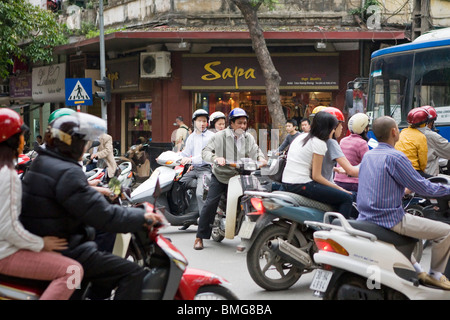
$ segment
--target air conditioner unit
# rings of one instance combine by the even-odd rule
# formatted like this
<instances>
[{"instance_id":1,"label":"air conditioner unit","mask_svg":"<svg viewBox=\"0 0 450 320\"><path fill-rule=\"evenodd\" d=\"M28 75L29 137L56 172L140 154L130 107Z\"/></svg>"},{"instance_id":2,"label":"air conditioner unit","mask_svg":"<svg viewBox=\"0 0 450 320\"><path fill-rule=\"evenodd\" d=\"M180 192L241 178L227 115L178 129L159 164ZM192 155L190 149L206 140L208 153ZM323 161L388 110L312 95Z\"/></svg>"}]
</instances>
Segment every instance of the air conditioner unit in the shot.
<instances>
[{"instance_id":1,"label":"air conditioner unit","mask_svg":"<svg viewBox=\"0 0 450 320\"><path fill-rule=\"evenodd\" d=\"M171 61L170 52L162 51L158 52L142 52L140 56L140 72L141 78L163 78L170 77L171 71Z\"/></svg>"}]
</instances>

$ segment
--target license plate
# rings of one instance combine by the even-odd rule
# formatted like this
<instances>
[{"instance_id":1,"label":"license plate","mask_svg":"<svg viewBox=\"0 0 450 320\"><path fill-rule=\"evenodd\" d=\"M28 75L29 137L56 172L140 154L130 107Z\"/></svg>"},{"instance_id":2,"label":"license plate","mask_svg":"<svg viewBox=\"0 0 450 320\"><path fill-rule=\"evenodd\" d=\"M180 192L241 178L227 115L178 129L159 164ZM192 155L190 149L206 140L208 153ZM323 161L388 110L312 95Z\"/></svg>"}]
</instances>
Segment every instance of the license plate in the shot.
<instances>
[{"instance_id":1,"label":"license plate","mask_svg":"<svg viewBox=\"0 0 450 320\"><path fill-rule=\"evenodd\" d=\"M321 269L316 269L314 277L310 286L310 289L315 291L324 292L326 291L333 274L333 272Z\"/></svg>"},{"instance_id":2,"label":"license plate","mask_svg":"<svg viewBox=\"0 0 450 320\"><path fill-rule=\"evenodd\" d=\"M256 222L247 221L243 221L243 222L239 231L238 236L244 239L250 239L251 237L256 224Z\"/></svg>"}]
</instances>

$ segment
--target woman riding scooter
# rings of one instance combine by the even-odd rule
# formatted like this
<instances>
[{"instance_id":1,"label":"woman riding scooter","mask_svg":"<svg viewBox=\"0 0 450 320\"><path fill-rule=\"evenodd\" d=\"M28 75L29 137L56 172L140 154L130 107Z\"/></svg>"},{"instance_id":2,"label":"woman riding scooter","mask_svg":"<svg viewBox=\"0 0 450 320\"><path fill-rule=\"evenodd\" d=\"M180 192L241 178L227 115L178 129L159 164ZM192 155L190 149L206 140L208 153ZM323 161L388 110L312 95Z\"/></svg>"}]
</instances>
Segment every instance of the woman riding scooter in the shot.
<instances>
[{"instance_id":1,"label":"woman riding scooter","mask_svg":"<svg viewBox=\"0 0 450 320\"><path fill-rule=\"evenodd\" d=\"M40 237L27 231L19 221L19 217L21 209L22 193L21 183L14 168L14 161L23 150L24 142L24 132L29 129L24 124L18 113L10 109L2 108L0 112L0 273L4 275L30 279L51 281L49 285L41 296L40 300L66 300L70 298L77 286L74 282L72 286L68 286L69 280L77 277L80 283L83 276L83 268L78 262L62 255L57 252L67 248L67 240L51 236ZM67 272L73 269L77 274Z\"/></svg>"}]
</instances>

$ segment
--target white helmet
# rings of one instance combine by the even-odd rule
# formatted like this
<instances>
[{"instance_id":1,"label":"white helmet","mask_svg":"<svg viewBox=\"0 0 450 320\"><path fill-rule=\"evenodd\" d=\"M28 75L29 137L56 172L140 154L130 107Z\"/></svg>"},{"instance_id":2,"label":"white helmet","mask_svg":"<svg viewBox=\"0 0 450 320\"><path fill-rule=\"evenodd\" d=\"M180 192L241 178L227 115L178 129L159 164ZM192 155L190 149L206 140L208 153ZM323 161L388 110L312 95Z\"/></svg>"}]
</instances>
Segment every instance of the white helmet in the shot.
<instances>
[{"instance_id":1,"label":"white helmet","mask_svg":"<svg viewBox=\"0 0 450 320\"><path fill-rule=\"evenodd\" d=\"M356 134L360 134L363 133L366 128L369 124L369 117L364 113L357 113L350 118L348 123L348 127L351 132Z\"/></svg>"},{"instance_id":2,"label":"white helmet","mask_svg":"<svg viewBox=\"0 0 450 320\"><path fill-rule=\"evenodd\" d=\"M218 111L211 113L209 120L209 125L211 126L216 120L221 119L221 118L226 120L226 118L225 114L219 111Z\"/></svg>"}]
</instances>

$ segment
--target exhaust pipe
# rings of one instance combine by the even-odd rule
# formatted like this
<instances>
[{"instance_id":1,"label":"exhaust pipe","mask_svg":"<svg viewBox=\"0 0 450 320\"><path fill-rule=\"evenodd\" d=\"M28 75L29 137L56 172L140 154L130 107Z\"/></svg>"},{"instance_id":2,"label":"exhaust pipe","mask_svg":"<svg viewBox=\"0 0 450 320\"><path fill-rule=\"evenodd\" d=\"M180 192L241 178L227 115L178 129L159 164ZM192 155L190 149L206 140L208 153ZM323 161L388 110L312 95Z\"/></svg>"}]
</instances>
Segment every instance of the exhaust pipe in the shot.
<instances>
[{"instance_id":1,"label":"exhaust pipe","mask_svg":"<svg viewBox=\"0 0 450 320\"><path fill-rule=\"evenodd\" d=\"M268 248L278 255L283 259L301 269L309 268L312 264L312 259L307 253L300 249L290 244L286 241L279 238L275 240L268 242Z\"/></svg>"}]
</instances>

